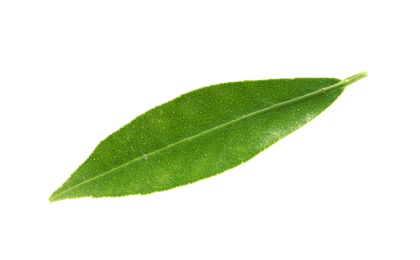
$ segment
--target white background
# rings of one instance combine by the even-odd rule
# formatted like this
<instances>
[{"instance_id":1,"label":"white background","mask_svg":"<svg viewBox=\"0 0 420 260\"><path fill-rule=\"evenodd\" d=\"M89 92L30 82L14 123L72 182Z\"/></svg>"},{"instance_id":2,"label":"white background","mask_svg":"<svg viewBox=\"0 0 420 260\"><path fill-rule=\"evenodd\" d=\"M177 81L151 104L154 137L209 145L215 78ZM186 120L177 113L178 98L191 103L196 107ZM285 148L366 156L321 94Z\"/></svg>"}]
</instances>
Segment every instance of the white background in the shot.
<instances>
[{"instance_id":1,"label":"white background","mask_svg":"<svg viewBox=\"0 0 420 260\"><path fill-rule=\"evenodd\" d=\"M420 240L419 93L419 16L416 1L106 1L9 1L0 1L0 239L0 259L420 259ZM100 140L145 111L188 91L211 84L240 80L307 76L344 78L365 70L370 76L349 87L335 103L316 119L245 164L225 173L194 184L155 194L111 199L79 199L49 203L48 198L88 156Z\"/></svg>"}]
</instances>

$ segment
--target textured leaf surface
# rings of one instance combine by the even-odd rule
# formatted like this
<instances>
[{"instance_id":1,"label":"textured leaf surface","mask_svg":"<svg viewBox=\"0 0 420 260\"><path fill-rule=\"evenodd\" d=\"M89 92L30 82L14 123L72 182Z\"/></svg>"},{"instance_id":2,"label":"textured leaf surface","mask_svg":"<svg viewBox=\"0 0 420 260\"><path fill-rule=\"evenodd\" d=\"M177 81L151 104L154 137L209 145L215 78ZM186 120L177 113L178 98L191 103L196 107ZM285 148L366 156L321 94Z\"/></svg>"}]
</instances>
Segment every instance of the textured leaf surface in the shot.
<instances>
[{"instance_id":1,"label":"textured leaf surface","mask_svg":"<svg viewBox=\"0 0 420 260\"><path fill-rule=\"evenodd\" d=\"M51 195L50 202L69 198L119 196L150 193L169 189L197 181L225 171L246 161L276 142L299 128L322 112L342 93L344 87L361 78L365 77L367 73L360 73L342 81L332 78L305 78L260 80L225 83L202 88L192 91L164 104L154 108L139 116L101 142L85 162L72 174L68 180Z\"/></svg>"}]
</instances>

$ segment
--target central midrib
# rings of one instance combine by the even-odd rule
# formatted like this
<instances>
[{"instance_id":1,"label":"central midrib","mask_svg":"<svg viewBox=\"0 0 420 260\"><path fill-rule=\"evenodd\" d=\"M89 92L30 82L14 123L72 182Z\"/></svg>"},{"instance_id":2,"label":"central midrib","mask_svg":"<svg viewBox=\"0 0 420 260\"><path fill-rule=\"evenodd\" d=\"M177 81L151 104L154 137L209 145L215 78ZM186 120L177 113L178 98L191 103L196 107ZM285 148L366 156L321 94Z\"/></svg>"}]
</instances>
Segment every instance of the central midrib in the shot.
<instances>
[{"instance_id":1,"label":"central midrib","mask_svg":"<svg viewBox=\"0 0 420 260\"><path fill-rule=\"evenodd\" d=\"M243 120L257 115L280 107L289 105L296 102L301 101L337 88L343 87L355 81L349 80L352 76L333 85L317 90L296 98L278 103L273 105L253 112L242 116L235 119L192 136L183 139L159 149L151 152L146 155L149 157L178 145L194 139L209 133ZM110 170L91 178L84 181L69 188L50 198L50 200L54 200L54 198L58 197L80 186L90 182L107 175L117 170L125 167L135 162L145 159L145 156L141 156Z\"/></svg>"}]
</instances>

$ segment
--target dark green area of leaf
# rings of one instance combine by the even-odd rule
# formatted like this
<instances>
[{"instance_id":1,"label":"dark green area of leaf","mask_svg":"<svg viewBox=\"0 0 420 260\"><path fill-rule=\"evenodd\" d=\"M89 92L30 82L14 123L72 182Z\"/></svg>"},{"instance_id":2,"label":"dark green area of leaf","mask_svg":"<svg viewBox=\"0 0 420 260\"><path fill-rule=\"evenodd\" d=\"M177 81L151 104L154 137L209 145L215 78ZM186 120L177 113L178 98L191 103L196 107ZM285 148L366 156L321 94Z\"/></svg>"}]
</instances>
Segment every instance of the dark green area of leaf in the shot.
<instances>
[{"instance_id":1,"label":"dark green area of leaf","mask_svg":"<svg viewBox=\"0 0 420 260\"><path fill-rule=\"evenodd\" d=\"M332 78L305 78L260 80L225 83L202 88L192 91L164 104L154 108L139 116L101 142L89 157L50 198L50 202L69 198L120 196L151 193L165 190L190 183L221 173L250 159L271 145L299 128L322 112L341 94L345 86L365 76L364 72L342 81Z\"/></svg>"}]
</instances>

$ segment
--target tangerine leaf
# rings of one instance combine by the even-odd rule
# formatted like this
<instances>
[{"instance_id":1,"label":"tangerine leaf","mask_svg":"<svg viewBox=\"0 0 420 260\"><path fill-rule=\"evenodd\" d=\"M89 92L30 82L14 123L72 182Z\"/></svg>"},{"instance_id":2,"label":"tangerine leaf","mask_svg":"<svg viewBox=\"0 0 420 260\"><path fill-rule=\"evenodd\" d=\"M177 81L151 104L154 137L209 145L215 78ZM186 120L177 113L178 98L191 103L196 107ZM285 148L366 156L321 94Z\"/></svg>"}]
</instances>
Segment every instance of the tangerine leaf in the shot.
<instances>
[{"instance_id":1,"label":"tangerine leaf","mask_svg":"<svg viewBox=\"0 0 420 260\"><path fill-rule=\"evenodd\" d=\"M343 80L332 78L311 78L277 79L233 82L219 84L201 88L187 93L144 113L103 140L96 148L84 163L79 166L66 182L49 197L50 202L71 198L88 197L111 197L150 193L166 190L198 181L216 175L247 161L262 151L299 128L317 116L337 99L347 85L367 76L365 71Z\"/></svg>"}]
</instances>

